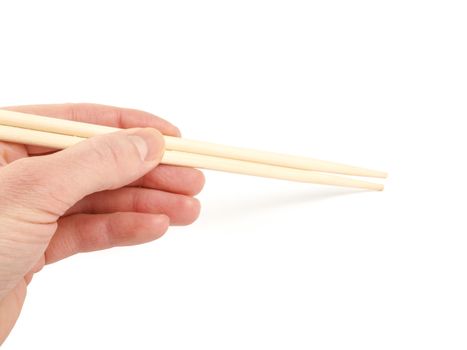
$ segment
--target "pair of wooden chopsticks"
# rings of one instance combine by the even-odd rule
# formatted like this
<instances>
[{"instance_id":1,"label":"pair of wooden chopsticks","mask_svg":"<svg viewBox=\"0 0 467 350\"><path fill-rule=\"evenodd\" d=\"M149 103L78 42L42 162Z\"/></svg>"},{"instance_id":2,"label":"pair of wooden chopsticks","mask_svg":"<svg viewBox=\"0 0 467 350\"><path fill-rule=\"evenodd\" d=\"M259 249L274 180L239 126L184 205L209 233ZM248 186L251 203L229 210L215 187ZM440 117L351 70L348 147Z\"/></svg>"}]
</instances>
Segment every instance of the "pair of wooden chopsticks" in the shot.
<instances>
[{"instance_id":1,"label":"pair of wooden chopsticks","mask_svg":"<svg viewBox=\"0 0 467 350\"><path fill-rule=\"evenodd\" d=\"M308 158L273 153L221 145L168 136L164 136L166 149L162 160L163 164L191 167L295 181L383 191L384 185L326 173L383 178L387 177L387 173L342 164ZM63 149L74 145L86 139L97 135L115 132L122 129L117 128L72 121L4 110L0 110L0 140L10 142L47 147L57 149Z\"/></svg>"}]
</instances>

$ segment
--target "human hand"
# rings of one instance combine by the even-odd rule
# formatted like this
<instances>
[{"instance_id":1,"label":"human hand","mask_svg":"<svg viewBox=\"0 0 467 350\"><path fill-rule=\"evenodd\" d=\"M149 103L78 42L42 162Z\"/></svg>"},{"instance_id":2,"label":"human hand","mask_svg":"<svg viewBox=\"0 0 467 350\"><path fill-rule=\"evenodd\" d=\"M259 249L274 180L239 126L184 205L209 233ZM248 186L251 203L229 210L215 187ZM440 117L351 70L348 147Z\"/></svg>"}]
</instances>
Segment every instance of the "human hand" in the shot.
<instances>
[{"instance_id":1,"label":"human hand","mask_svg":"<svg viewBox=\"0 0 467 350\"><path fill-rule=\"evenodd\" d=\"M158 164L163 154L163 137L156 129L167 135L179 136L178 129L162 119L140 111L90 104L67 104L14 107L8 109L17 111L124 128L140 128L94 137L64 151L56 152L44 148L0 142L0 346L6 338L19 316L26 294L27 285L35 274L46 265L78 253L105 249L117 246L141 244L158 238L163 235L170 225L187 225L195 221L199 214L200 204L193 196L200 192L204 184L204 177L199 170Z\"/></svg>"}]
</instances>

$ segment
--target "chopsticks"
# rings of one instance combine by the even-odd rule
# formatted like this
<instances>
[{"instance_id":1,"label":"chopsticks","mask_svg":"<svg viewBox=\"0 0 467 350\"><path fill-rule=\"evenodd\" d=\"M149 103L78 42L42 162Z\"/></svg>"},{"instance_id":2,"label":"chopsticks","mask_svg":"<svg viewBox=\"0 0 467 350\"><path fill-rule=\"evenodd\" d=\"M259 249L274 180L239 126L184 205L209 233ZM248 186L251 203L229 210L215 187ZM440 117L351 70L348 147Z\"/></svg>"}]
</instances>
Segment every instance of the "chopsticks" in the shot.
<instances>
[{"instance_id":1,"label":"chopsticks","mask_svg":"<svg viewBox=\"0 0 467 350\"><path fill-rule=\"evenodd\" d=\"M221 145L168 136L164 136L166 149L162 160L163 164L193 167L272 178L348 187L353 187L374 190L383 190L383 185L341 176L333 175L327 173L384 178L388 175L383 172L309 158L286 155ZM64 149L85 140L86 138L122 130L117 128L34 115L4 110L0 110L0 140L59 149Z\"/></svg>"}]
</instances>

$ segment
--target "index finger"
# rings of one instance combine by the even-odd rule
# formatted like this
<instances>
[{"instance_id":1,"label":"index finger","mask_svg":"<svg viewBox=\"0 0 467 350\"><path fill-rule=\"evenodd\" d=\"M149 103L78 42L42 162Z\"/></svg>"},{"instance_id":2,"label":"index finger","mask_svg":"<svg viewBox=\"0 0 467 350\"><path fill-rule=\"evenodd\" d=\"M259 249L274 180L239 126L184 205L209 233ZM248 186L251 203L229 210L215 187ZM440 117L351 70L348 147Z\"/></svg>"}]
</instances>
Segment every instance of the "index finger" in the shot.
<instances>
[{"instance_id":1,"label":"index finger","mask_svg":"<svg viewBox=\"0 0 467 350\"><path fill-rule=\"evenodd\" d=\"M2 108L8 110L45 116L82 122L121 128L128 128L149 127L157 129L163 134L171 136L180 136L179 129L167 121L150 113L138 110L97 104L81 103L75 104L70 103L66 104L31 105L21 106L14 106Z\"/></svg>"},{"instance_id":2,"label":"index finger","mask_svg":"<svg viewBox=\"0 0 467 350\"><path fill-rule=\"evenodd\" d=\"M66 104L29 105L21 106L14 106L2 108L8 110L39 115L82 122L121 128L126 128L149 127L157 129L164 135L180 137L180 133L179 129L167 121L150 113L138 110L97 104L81 103L75 104L70 103ZM27 146L28 153L32 155L44 154L55 151L54 150L42 147L32 146Z\"/></svg>"}]
</instances>

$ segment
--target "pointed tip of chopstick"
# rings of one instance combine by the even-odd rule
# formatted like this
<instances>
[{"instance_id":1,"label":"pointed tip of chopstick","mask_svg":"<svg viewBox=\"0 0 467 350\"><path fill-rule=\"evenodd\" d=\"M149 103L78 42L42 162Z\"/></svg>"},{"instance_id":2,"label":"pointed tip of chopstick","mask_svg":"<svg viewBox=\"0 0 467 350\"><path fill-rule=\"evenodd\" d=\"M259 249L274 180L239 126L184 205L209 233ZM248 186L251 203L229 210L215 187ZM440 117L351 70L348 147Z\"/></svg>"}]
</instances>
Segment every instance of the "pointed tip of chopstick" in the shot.
<instances>
[{"instance_id":1,"label":"pointed tip of chopstick","mask_svg":"<svg viewBox=\"0 0 467 350\"><path fill-rule=\"evenodd\" d=\"M296 181L336 185L336 186L353 187L378 191L383 191L385 186L360 180L331 177L323 178L317 173L324 173L379 178L387 178L389 173L337 163L297 156L286 155L221 145L166 136L166 148L174 153L179 159L183 152L209 157L208 168L217 169L221 168L225 171L252 174L260 174L256 176L281 178ZM64 148L77 143L79 136L81 139L105 133L113 132L120 129L83 123L2 110L0 110L0 126L3 126L3 139L12 142L16 142L21 138L25 143L57 148ZM198 167L202 164L206 164L206 158L202 158L203 162L199 163L199 158L189 164L181 164L177 165ZM218 165L224 160L229 160L230 164ZM279 172L284 176L270 176L275 172ZM262 164L261 170L255 169ZM35 136L31 135L33 129ZM12 130L7 128L19 129Z\"/></svg>"},{"instance_id":2,"label":"pointed tip of chopstick","mask_svg":"<svg viewBox=\"0 0 467 350\"><path fill-rule=\"evenodd\" d=\"M377 171L372 171L372 176L369 177L381 178L386 179L388 177L388 173L387 172Z\"/></svg>"},{"instance_id":3,"label":"pointed tip of chopstick","mask_svg":"<svg viewBox=\"0 0 467 350\"><path fill-rule=\"evenodd\" d=\"M384 184L378 183L368 183L371 184L368 188L374 191L376 191L380 192L384 191L385 187Z\"/></svg>"},{"instance_id":4,"label":"pointed tip of chopstick","mask_svg":"<svg viewBox=\"0 0 467 350\"><path fill-rule=\"evenodd\" d=\"M389 175L388 172L378 171L377 173L380 175L376 177L381 178L385 179L388 178Z\"/></svg>"},{"instance_id":5,"label":"pointed tip of chopstick","mask_svg":"<svg viewBox=\"0 0 467 350\"><path fill-rule=\"evenodd\" d=\"M351 166L342 166L342 168L338 168L335 172L344 175L358 176L376 178L380 178L384 179L388 177L388 173L386 172L368 169L363 168L359 168Z\"/></svg>"},{"instance_id":6,"label":"pointed tip of chopstick","mask_svg":"<svg viewBox=\"0 0 467 350\"><path fill-rule=\"evenodd\" d=\"M385 188L383 184L375 183L366 182L366 185L362 186L360 186L358 187L364 189L377 192L381 192L384 191L384 187Z\"/></svg>"}]
</instances>

